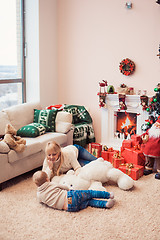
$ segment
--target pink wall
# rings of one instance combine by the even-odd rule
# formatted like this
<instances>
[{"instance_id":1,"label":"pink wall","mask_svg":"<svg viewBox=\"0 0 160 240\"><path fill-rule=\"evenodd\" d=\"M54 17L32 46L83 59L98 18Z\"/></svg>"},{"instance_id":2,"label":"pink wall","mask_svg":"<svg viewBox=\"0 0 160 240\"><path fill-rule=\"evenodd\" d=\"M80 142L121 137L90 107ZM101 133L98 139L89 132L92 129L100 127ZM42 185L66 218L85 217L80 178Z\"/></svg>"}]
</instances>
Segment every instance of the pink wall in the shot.
<instances>
[{"instance_id":1,"label":"pink wall","mask_svg":"<svg viewBox=\"0 0 160 240\"><path fill-rule=\"evenodd\" d=\"M137 92L138 89L147 90L148 95L154 95L154 89L157 83L160 82L160 60L157 56L160 39L160 6L155 1L137 0L132 1L134 7L130 10L125 8L126 1L108 0L58 0L58 85L58 102L64 103L84 105L89 108L94 121L94 125L97 141L101 142L101 111L98 105L98 98L97 94L99 90L98 82L105 79L116 88L122 83L124 83L131 87L134 87ZM119 61L127 57L134 61L136 65L136 69L133 75L126 77L119 72Z\"/></svg>"}]
</instances>

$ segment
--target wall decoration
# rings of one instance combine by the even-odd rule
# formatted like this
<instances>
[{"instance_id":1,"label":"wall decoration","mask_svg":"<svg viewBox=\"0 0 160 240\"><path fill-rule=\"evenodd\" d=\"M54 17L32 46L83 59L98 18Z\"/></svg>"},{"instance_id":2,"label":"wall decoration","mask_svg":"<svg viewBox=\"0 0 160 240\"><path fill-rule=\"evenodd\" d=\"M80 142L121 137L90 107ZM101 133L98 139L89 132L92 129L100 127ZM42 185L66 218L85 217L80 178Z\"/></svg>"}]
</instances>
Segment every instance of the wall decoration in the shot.
<instances>
[{"instance_id":1,"label":"wall decoration","mask_svg":"<svg viewBox=\"0 0 160 240\"><path fill-rule=\"evenodd\" d=\"M107 93L110 94L114 94L115 92L114 86L113 85L109 85L107 88Z\"/></svg>"},{"instance_id":2,"label":"wall decoration","mask_svg":"<svg viewBox=\"0 0 160 240\"><path fill-rule=\"evenodd\" d=\"M132 87L128 87L126 84L122 83L124 84L120 84L120 85L117 89L117 93L119 94L120 93L128 95L133 95L134 93L134 88Z\"/></svg>"},{"instance_id":3,"label":"wall decoration","mask_svg":"<svg viewBox=\"0 0 160 240\"><path fill-rule=\"evenodd\" d=\"M132 7L132 3L130 2L126 2L126 7L127 9L131 9Z\"/></svg>"},{"instance_id":4,"label":"wall decoration","mask_svg":"<svg viewBox=\"0 0 160 240\"><path fill-rule=\"evenodd\" d=\"M142 110L146 110L148 107L148 96L144 95L143 95L141 96L140 97L141 104L142 106Z\"/></svg>"},{"instance_id":5,"label":"wall decoration","mask_svg":"<svg viewBox=\"0 0 160 240\"><path fill-rule=\"evenodd\" d=\"M126 95L124 94L118 94L119 102L119 107L120 107L119 111L122 110L127 110L127 107L125 101Z\"/></svg>"},{"instance_id":6,"label":"wall decoration","mask_svg":"<svg viewBox=\"0 0 160 240\"><path fill-rule=\"evenodd\" d=\"M105 107L106 105L106 103L105 103L107 91L106 90L107 85L108 85L106 80L102 80L102 82L99 82L100 90L98 94L97 94L99 97L99 107Z\"/></svg>"},{"instance_id":7,"label":"wall decoration","mask_svg":"<svg viewBox=\"0 0 160 240\"><path fill-rule=\"evenodd\" d=\"M120 62L119 68L121 73L127 76L131 75L134 71L135 69L135 63L131 60L128 58L124 59Z\"/></svg>"}]
</instances>

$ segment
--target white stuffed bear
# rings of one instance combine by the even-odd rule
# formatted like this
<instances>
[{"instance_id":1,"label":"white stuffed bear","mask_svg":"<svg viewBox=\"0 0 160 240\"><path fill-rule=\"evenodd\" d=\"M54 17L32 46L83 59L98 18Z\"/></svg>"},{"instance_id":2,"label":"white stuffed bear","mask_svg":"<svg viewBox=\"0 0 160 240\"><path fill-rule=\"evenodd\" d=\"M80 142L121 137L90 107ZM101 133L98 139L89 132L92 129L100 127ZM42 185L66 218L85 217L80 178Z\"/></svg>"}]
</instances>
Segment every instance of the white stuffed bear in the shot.
<instances>
[{"instance_id":1,"label":"white stuffed bear","mask_svg":"<svg viewBox=\"0 0 160 240\"><path fill-rule=\"evenodd\" d=\"M61 184L68 187L69 189L80 190L85 190L89 189L96 190L101 190L105 191L106 189L101 185L104 183L108 182L109 180L114 182L117 183L119 188L123 190L128 190L132 188L134 184L134 183L133 179L118 169L114 168L110 162L106 161L105 162L103 158L97 158L99 159L93 161L88 164L87 164L81 168L78 176L74 175L74 171L73 170L69 170L67 174L59 176L55 176L52 180L53 181Z\"/></svg>"}]
</instances>

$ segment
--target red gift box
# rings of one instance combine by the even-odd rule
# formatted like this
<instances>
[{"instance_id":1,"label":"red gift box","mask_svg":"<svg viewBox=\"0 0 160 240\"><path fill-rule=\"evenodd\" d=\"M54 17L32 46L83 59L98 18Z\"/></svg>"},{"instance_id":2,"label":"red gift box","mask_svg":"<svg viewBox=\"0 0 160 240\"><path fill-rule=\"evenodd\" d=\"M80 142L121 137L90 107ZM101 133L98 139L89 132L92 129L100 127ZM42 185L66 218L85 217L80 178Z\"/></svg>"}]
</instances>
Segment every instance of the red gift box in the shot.
<instances>
[{"instance_id":1,"label":"red gift box","mask_svg":"<svg viewBox=\"0 0 160 240\"><path fill-rule=\"evenodd\" d=\"M139 150L134 148L127 148L123 149L121 148L122 153L121 151L122 158L123 156L126 163L132 163L136 165L140 165L144 166L145 164L145 157L142 151L143 150Z\"/></svg>"},{"instance_id":2,"label":"red gift box","mask_svg":"<svg viewBox=\"0 0 160 240\"><path fill-rule=\"evenodd\" d=\"M122 144L122 148L131 148L132 146L132 141L130 140L123 140Z\"/></svg>"},{"instance_id":3,"label":"red gift box","mask_svg":"<svg viewBox=\"0 0 160 240\"><path fill-rule=\"evenodd\" d=\"M88 150L89 152L97 158L101 157L102 147L102 145L98 143L89 143Z\"/></svg>"},{"instance_id":4,"label":"red gift box","mask_svg":"<svg viewBox=\"0 0 160 240\"><path fill-rule=\"evenodd\" d=\"M120 151L116 150L110 149L112 150L108 150L108 161L112 163L112 159L113 155L119 152Z\"/></svg>"},{"instance_id":5,"label":"red gift box","mask_svg":"<svg viewBox=\"0 0 160 240\"><path fill-rule=\"evenodd\" d=\"M123 157L117 158L113 157L115 156L113 154L112 160L112 164L114 168L119 168L120 165L125 163L125 161Z\"/></svg>"},{"instance_id":6,"label":"red gift box","mask_svg":"<svg viewBox=\"0 0 160 240\"><path fill-rule=\"evenodd\" d=\"M101 153L101 157L105 160L109 161L109 156L108 151L102 151Z\"/></svg>"},{"instance_id":7,"label":"red gift box","mask_svg":"<svg viewBox=\"0 0 160 240\"><path fill-rule=\"evenodd\" d=\"M135 165L131 163L127 164L122 164L119 168L120 170L129 176L134 180L138 180L139 178L143 176L144 166L136 165Z\"/></svg>"},{"instance_id":8,"label":"red gift box","mask_svg":"<svg viewBox=\"0 0 160 240\"><path fill-rule=\"evenodd\" d=\"M132 146L134 146L142 142L141 136L136 134L132 135L131 136Z\"/></svg>"}]
</instances>

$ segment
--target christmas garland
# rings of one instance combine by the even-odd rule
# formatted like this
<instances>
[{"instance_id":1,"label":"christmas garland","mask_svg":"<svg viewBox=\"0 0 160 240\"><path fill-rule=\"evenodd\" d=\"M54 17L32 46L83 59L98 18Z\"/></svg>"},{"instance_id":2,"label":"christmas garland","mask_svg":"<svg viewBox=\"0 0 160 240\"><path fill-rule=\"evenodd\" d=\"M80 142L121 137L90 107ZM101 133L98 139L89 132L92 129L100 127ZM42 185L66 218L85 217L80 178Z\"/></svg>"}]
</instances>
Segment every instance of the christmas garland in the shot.
<instances>
[{"instance_id":1,"label":"christmas garland","mask_svg":"<svg viewBox=\"0 0 160 240\"><path fill-rule=\"evenodd\" d=\"M127 58L125 59L123 59L120 63L119 68L121 73L127 76L128 76L133 73L135 69L135 65L133 61Z\"/></svg>"}]
</instances>

